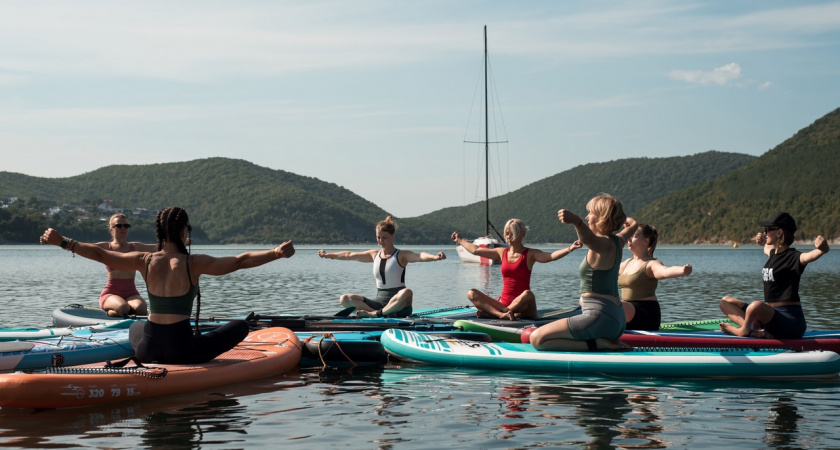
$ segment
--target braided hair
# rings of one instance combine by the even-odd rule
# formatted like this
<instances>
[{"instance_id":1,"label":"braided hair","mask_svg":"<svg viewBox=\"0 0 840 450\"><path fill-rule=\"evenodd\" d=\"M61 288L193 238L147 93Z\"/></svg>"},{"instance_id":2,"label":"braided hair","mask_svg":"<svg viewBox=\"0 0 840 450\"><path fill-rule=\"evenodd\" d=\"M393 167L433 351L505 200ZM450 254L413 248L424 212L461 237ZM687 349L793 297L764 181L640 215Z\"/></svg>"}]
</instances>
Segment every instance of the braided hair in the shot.
<instances>
[{"instance_id":1,"label":"braided hair","mask_svg":"<svg viewBox=\"0 0 840 450\"><path fill-rule=\"evenodd\" d=\"M180 236L185 226L190 228L188 215L184 209L179 207L169 207L159 211L156 218L155 227L157 241L157 251L162 250L165 242L171 242L175 243L181 253L189 255L189 252Z\"/></svg>"},{"instance_id":2,"label":"braided hair","mask_svg":"<svg viewBox=\"0 0 840 450\"><path fill-rule=\"evenodd\" d=\"M188 215L185 210L179 207L170 207L161 210L158 212L155 223L155 228L157 240L157 251L162 250L165 242L171 242L175 244L180 252L190 257L190 252L187 248L182 239L182 232L185 226L190 234L191 228ZM196 300L195 335L200 335L199 322L201 302L201 292L199 286Z\"/></svg>"}]
</instances>

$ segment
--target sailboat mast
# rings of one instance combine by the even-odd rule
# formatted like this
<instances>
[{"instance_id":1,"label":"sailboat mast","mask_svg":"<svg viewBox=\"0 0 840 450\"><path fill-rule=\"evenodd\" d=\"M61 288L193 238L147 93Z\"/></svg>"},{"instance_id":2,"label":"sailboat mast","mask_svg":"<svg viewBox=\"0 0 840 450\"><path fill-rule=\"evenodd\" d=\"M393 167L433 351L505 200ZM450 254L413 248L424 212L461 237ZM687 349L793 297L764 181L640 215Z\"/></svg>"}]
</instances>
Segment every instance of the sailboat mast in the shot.
<instances>
[{"instance_id":1,"label":"sailboat mast","mask_svg":"<svg viewBox=\"0 0 840 450\"><path fill-rule=\"evenodd\" d=\"M484 85L485 91L484 95L485 101L485 181L485 214L486 218L485 223L485 236L490 236L489 205L489 126L488 103L488 66L487 35L487 28L485 24L484 29Z\"/></svg>"}]
</instances>

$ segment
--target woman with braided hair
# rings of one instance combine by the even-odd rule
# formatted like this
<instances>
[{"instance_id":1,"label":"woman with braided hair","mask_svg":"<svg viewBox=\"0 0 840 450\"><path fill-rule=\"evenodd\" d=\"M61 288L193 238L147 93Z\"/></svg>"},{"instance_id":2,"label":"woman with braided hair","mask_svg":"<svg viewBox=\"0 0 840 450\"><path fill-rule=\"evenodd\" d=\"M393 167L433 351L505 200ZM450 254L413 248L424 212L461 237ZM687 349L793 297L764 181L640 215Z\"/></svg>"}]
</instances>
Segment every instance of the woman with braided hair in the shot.
<instances>
[{"instance_id":1,"label":"woman with braided hair","mask_svg":"<svg viewBox=\"0 0 840 450\"><path fill-rule=\"evenodd\" d=\"M204 275L220 276L242 269L253 268L283 257L288 258L295 254L295 250L291 241L287 241L270 250L243 253L237 256L219 257L190 253L186 246L192 228L186 211L179 207L170 207L160 211L156 219L157 251L121 253L100 248L94 244L81 243L65 237L53 229L47 229L39 241L43 244L56 245L89 259L100 262L118 270L135 270L140 272L146 282L150 313L147 321L137 323L142 325L142 334L135 348L136 356L143 362L186 364L207 362L238 344L247 336L248 328L246 321L234 320L213 331L199 335L193 334L189 321L194 300L198 298L200 306L199 276Z\"/></svg>"}]
</instances>

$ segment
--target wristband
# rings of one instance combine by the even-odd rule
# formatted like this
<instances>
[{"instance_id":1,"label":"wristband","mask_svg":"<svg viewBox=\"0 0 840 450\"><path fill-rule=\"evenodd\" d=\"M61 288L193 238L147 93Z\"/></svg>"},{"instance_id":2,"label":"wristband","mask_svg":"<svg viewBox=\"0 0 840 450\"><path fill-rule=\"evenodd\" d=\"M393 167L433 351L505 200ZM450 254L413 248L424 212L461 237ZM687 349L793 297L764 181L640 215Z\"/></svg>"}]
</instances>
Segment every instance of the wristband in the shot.
<instances>
[{"instance_id":1,"label":"wristband","mask_svg":"<svg viewBox=\"0 0 840 450\"><path fill-rule=\"evenodd\" d=\"M330 259L333 260L334 258L334 253L330 253Z\"/></svg>"},{"instance_id":2,"label":"wristband","mask_svg":"<svg viewBox=\"0 0 840 450\"><path fill-rule=\"evenodd\" d=\"M66 250L69 244L70 244L70 240L66 238L64 238L61 243L60 246L61 248Z\"/></svg>"},{"instance_id":3,"label":"wristband","mask_svg":"<svg viewBox=\"0 0 840 450\"><path fill-rule=\"evenodd\" d=\"M380 309L375 312L376 317L383 317L383 311L384 310Z\"/></svg>"}]
</instances>

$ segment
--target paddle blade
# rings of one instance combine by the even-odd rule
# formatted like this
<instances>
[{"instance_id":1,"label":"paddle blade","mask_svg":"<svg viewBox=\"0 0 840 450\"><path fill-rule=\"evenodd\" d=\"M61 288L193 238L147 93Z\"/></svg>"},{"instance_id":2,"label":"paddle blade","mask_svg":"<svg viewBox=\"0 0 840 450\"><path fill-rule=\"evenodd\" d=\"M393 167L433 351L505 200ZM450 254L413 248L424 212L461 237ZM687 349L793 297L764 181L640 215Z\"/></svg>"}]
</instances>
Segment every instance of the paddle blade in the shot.
<instances>
[{"instance_id":1,"label":"paddle blade","mask_svg":"<svg viewBox=\"0 0 840 450\"><path fill-rule=\"evenodd\" d=\"M334 317L347 317L352 313L355 311L356 307L352 306L344 309L335 314Z\"/></svg>"}]
</instances>

